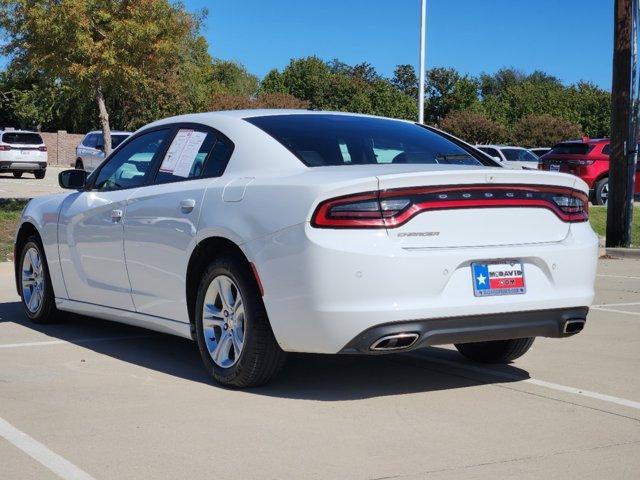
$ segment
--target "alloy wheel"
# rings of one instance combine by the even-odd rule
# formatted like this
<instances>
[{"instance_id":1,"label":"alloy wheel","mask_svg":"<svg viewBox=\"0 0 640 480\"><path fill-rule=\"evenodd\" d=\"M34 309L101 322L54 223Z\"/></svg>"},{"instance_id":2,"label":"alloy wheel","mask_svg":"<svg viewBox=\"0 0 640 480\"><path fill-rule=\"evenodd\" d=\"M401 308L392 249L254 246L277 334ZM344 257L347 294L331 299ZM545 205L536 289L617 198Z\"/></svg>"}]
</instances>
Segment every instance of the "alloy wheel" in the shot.
<instances>
[{"instance_id":1,"label":"alloy wheel","mask_svg":"<svg viewBox=\"0 0 640 480\"><path fill-rule=\"evenodd\" d=\"M44 296L44 275L41 255L35 247L31 247L27 251L24 256L21 270L22 274L21 280L22 284L22 293L24 304L30 313L36 313L40 308L43 302Z\"/></svg>"},{"instance_id":2,"label":"alloy wheel","mask_svg":"<svg viewBox=\"0 0 640 480\"><path fill-rule=\"evenodd\" d=\"M244 303L239 288L231 278L225 275L220 275L213 278L205 295L202 316L203 335L209 354L216 365L223 368L228 368L232 366L238 361L245 342L245 314Z\"/></svg>"}]
</instances>

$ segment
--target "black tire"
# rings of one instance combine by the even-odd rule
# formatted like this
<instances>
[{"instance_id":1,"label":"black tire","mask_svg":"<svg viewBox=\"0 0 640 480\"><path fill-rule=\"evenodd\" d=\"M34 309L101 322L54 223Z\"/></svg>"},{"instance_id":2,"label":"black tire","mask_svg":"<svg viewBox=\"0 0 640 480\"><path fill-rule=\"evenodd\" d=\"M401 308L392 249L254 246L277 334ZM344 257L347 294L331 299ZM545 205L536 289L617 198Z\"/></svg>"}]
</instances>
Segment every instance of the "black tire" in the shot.
<instances>
[{"instance_id":1,"label":"black tire","mask_svg":"<svg viewBox=\"0 0 640 480\"><path fill-rule=\"evenodd\" d=\"M83 162L81 159L77 159L75 163L75 169L82 170L84 169Z\"/></svg>"},{"instance_id":2,"label":"black tire","mask_svg":"<svg viewBox=\"0 0 640 480\"><path fill-rule=\"evenodd\" d=\"M53 290L45 254L39 238L35 236L30 236L20 250L19 263L19 271L18 286L22 302L23 309L28 318L35 323L41 324L54 323L63 319L63 313L56 308ZM31 248L35 248L40 256L42 264L43 279L42 282L42 301L37 309L32 311L28 308L26 303L22 285L24 260L27 253Z\"/></svg>"},{"instance_id":3,"label":"black tire","mask_svg":"<svg viewBox=\"0 0 640 480\"><path fill-rule=\"evenodd\" d=\"M225 255L212 261L204 272L198 289L195 312L197 342L202 359L208 372L221 384L234 387L252 387L267 383L282 367L286 355L276 342L256 280L250 268L245 262L233 255ZM242 297L245 311L244 342L241 353L233 365L224 369L213 361L204 338L203 321L203 309L206 292L213 279L221 275L227 276L235 282Z\"/></svg>"},{"instance_id":4,"label":"black tire","mask_svg":"<svg viewBox=\"0 0 640 480\"><path fill-rule=\"evenodd\" d=\"M483 363L490 363L501 364L508 363L524 355L530 348L534 341L534 337L505 340L458 344L454 345L462 355L471 360Z\"/></svg>"},{"instance_id":5,"label":"black tire","mask_svg":"<svg viewBox=\"0 0 640 480\"><path fill-rule=\"evenodd\" d=\"M46 174L46 170L41 170L33 172L36 179L44 179Z\"/></svg>"},{"instance_id":6,"label":"black tire","mask_svg":"<svg viewBox=\"0 0 640 480\"><path fill-rule=\"evenodd\" d=\"M24 172L12 172L14 177L14 178L18 178L18 179L22 177L23 173Z\"/></svg>"},{"instance_id":7,"label":"black tire","mask_svg":"<svg viewBox=\"0 0 640 480\"><path fill-rule=\"evenodd\" d=\"M608 198L608 177L604 177L597 182L596 183L594 191L594 205L606 205Z\"/></svg>"}]
</instances>

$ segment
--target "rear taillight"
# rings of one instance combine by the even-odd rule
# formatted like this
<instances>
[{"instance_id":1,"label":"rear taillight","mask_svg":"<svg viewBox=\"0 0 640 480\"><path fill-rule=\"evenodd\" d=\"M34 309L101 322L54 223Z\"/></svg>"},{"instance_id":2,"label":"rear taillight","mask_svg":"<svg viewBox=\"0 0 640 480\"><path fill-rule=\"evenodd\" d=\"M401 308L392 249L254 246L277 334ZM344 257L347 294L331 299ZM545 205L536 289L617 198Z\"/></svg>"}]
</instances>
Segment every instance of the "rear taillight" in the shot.
<instances>
[{"instance_id":1,"label":"rear taillight","mask_svg":"<svg viewBox=\"0 0 640 480\"><path fill-rule=\"evenodd\" d=\"M563 222L585 222L588 218L588 198L584 193L569 188L541 186L475 185L466 186L426 187L405 188L358 194L334 198L323 202L317 208L312 219L312 226L320 228L393 228L401 226L420 213L434 210L484 208L543 208L553 211Z\"/></svg>"},{"instance_id":2,"label":"rear taillight","mask_svg":"<svg viewBox=\"0 0 640 480\"><path fill-rule=\"evenodd\" d=\"M11 150L11 147L7 145L0 145L0 151L6 151Z\"/></svg>"},{"instance_id":3,"label":"rear taillight","mask_svg":"<svg viewBox=\"0 0 640 480\"><path fill-rule=\"evenodd\" d=\"M38 147L38 150L44 152L48 151L47 150L47 147L45 146L42 146Z\"/></svg>"}]
</instances>

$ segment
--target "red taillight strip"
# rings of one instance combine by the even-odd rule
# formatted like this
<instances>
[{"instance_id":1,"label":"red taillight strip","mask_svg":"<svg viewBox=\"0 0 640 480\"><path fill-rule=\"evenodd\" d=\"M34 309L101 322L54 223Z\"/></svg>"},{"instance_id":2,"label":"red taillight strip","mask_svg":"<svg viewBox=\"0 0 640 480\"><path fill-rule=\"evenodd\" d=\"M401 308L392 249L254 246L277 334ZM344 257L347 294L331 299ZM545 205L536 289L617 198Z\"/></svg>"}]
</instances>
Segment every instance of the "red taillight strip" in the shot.
<instances>
[{"instance_id":1,"label":"red taillight strip","mask_svg":"<svg viewBox=\"0 0 640 480\"><path fill-rule=\"evenodd\" d=\"M395 228L404 224L418 214L429 211L453 209L488 208L544 208L550 210L564 222L583 222L588 220L588 197L583 192L566 187L560 187L533 185L488 185L469 185L401 188L339 197L322 202L316 210L312 218L312 225L321 228ZM417 199L406 208L391 215L385 215L382 210L361 212L353 211L340 216L350 218L341 218L331 214L331 209L337 206L352 204L364 201L380 201L396 198L407 198L424 195L441 194L460 194L483 191L495 193L500 192L505 194L516 192L535 195L554 194L577 198L583 203L583 211L574 213L563 211L554 201L547 198L499 198L439 199L423 201Z\"/></svg>"}]
</instances>

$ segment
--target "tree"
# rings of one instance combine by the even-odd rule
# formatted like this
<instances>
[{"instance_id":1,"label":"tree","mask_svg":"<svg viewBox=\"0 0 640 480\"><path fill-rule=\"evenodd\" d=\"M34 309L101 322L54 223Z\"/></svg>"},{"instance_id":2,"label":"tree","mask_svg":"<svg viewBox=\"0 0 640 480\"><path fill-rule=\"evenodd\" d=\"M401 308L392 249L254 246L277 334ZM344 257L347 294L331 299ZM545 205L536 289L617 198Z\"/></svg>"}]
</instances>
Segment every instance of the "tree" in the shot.
<instances>
[{"instance_id":1,"label":"tree","mask_svg":"<svg viewBox=\"0 0 640 480\"><path fill-rule=\"evenodd\" d=\"M181 68L186 58L193 60L194 56L190 50L206 44L199 34L201 18L191 14L180 4L173 4L165 0L149 0L142 2L119 0L47 0L36 2L25 0L0 0L0 27L7 33L9 40L1 52L12 57L12 63L27 66L34 71L86 94L95 100L103 135L105 152L109 153L111 146L107 92L127 93L131 98L140 93L148 97L151 92L158 93L159 86L177 87L173 80L182 78ZM159 101L166 101L166 96L160 96ZM162 109L162 102L157 106Z\"/></svg>"},{"instance_id":2,"label":"tree","mask_svg":"<svg viewBox=\"0 0 640 480\"><path fill-rule=\"evenodd\" d=\"M405 64L396 66L391 83L401 92L417 100L418 92L418 79L414 68L412 65Z\"/></svg>"},{"instance_id":3,"label":"tree","mask_svg":"<svg viewBox=\"0 0 640 480\"><path fill-rule=\"evenodd\" d=\"M548 114L540 115L528 115L521 118L516 124L512 135L513 141L519 145L527 147L552 146L557 143L565 140L580 138L582 134L580 125L571 122L560 118L554 117Z\"/></svg>"},{"instance_id":4,"label":"tree","mask_svg":"<svg viewBox=\"0 0 640 480\"><path fill-rule=\"evenodd\" d=\"M308 108L308 102L284 93L262 93L254 98L248 96L224 92L226 93L219 93L213 96L209 105L208 109L212 111L243 109L275 108L292 109L304 109Z\"/></svg>"},{"instance_id":5,"label":"tree","mask_svg":"<svg viewBox=\"0 0 640 480\"><path fill-rule=\"evenodd\" d=\"M508 138L508 133L505 127L499 123L492 120L482 113L463 111L453 111L446 116L441 122L440 127L444 130L472 144L488 144L505 142Z\"/></svg>"},{"instance_id":6,"label":"tree","mask_svg":"<svg viewBox=\"0 0 640 480\"><path fill-rule=\"evenodd\" d=\"M213 63L212 79L227 91L233 94L251 96L257 93L259 84L258 78L254 75L249 73L244 66L232 61L218 60Z\"/></svg>"}]
</instances>

